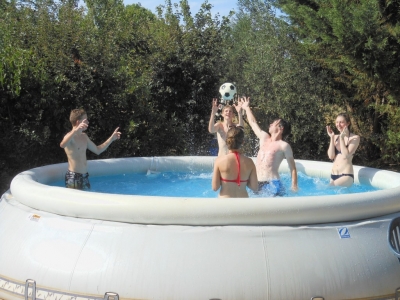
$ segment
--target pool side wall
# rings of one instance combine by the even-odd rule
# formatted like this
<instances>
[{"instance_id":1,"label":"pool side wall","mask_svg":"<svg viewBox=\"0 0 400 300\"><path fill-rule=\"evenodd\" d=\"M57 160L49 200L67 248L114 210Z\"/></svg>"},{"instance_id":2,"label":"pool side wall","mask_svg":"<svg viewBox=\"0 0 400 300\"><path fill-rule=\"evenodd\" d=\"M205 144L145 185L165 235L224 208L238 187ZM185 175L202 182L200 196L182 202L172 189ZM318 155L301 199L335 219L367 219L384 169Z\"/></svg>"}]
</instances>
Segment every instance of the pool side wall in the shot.
<instances>
[{"instance_id":1,"label":"pool side wall","mask_svg":"<svg viewBox=\"0 0 400 300\"><path fill-rule=\"evenodd\" d=\"M9 190L0 199L0 297L7 300L24 299L26 279L36 281L36 300L76 299L83 300L102 300L106 292L118 293L121 299L174 299L197 300L212 299L235 300L279 300L283 299L302 300L320 296L326 300L349 299L393 299L400 282L400 262L388 244L388 228L393 219L400 218L399 197L399 173L360 167L355 167L355 181L385 189L380 191L357 194L329 196L229 199L153 197L91 193L46 185L63 179L67 165L59 164L25 171L15 177ZM90 176L136 172L146 174L149 169L156 172L201 170L211 172L215 157L152 157L89 161ZM310 176L329 177L331 164L296 160L298 170ZM281 173L289 171L284 161L280 169Z\"/></svg>"},{"instance_id":2,"label":"pool side wall","mask_svg":"<svg viewBox=\"0 0 400 300\"><path fill-rule=\"evenodd\" d=\"M208 198L164 197L108 194L75 190L47 185L49 182L62 180L68 164L57 164L33 169L21 173L14 178L11 184L11 193L20 203L33 208L65 216L141 224L209 225L300 225L359 220L388 214L400 211L400 174L394 172L355 166L355 181L385 189L377 191L357 194L299 197L251 198L222 199ZM162 157L126 158L88 161L88 168L91 176L95 176L136 172L146 174L148 170L161 172L174 171L212 171L215 157L193 157ZM323 162L296 160L297 170L310 176L329 177L331 164ZM289 172L284 160L280 168L280 172Z\"/></svg>"}]
</instances>

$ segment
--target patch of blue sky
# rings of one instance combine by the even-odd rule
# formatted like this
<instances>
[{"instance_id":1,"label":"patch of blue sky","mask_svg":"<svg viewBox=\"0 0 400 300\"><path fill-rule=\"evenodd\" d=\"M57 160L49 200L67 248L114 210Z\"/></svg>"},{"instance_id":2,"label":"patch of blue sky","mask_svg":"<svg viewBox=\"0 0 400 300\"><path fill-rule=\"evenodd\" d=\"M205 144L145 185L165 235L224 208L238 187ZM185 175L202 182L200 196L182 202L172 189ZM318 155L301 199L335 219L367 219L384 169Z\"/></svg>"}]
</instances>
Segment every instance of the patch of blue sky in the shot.
<instances>
[{"instance_id":1,"label":"patch of blue sky","mask_svg":"<svg viewBox=\"0 0 400 300\"><path fill-rule=\"evenodd\" d=\"M211 13L215 16L218 12L220 16L228 16L231 10L237 10L237 6L235 1L221 0L209 0L208 3L212 5ZM124 0L124 4L127 5L134 4L138 4L156 14L156 7L160 5L165 5L165 1L161 0L144 0L140 1L134 0ZM205 1L188 1L192 15L194 15L200 10L201 6ZM179 0L171 0L172 3L179 3Z\"/></svg>"}]
</instances>

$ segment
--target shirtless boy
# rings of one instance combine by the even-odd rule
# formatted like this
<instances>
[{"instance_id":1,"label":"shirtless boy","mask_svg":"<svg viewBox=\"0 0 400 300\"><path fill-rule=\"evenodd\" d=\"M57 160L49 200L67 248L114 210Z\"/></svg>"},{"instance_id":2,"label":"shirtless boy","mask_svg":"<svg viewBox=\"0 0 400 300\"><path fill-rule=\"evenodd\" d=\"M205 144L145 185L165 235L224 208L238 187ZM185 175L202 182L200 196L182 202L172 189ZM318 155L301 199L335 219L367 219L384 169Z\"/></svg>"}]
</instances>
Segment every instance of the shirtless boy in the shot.
<instances>
[{"instance_id":1,"label":"shirtless boy","mask_svg":"<svg viewBox=\"0 0 400 300\"><path fill-rule=\"evenodd\" d=\"M294 191L298 191L297 175L297 171L291 147L288 143L282 140L290 133L290 126L284 119L277 119L270 124L268 132L261 130L249 106L250 102L250 97L244 97L242 107L246 112L250 126L260 141L260 147L257 156L256 166L259 185L259 190L264 191L275 196L280 196L284 194L285 190L280 178L278 171L280 165L284 158L286 158L290 169L292 181L291 189Z\"/></svg>"},{"instance_id":2,"label":"shirtless boy","mask_svg":"<svg viewBox=\"0 0 400 300\"><path fill-rule=\"evenodd\" d=\"M235 126L239 126L243 127L243 119L241 111L241 107L242 103L238 101L238 104L234 106L238 113L239 124L233 123L234 112L232 106L228 105L223 108L222 115L224 119L223 122L215 122L215 115L218 110L218 99L213 97L212 109L208 129L210 133L217 133L218 147L219 147L218 156L226 155L229 151L226 143L226 139L227 133L230 127Z\"/></svg>"},{"instance_id":3,"label":"shirtless boy","mask_svg":"<svg viewBox=\"0 0 400 300\"><path fill-rule=\"evenodd\" d=\"M118 131L119 127L115 129L113 133L103 144L96 146L84 132L88 127L89 123L86 112L82 109L75 109L71 111L70 120L73 129L65 135L59 146L65 150L68 160L68 170L65 176L65 184L67 188L84 189L90 189L89 176L87 169L87 165L86 150L88 149L98 155L105 151L112 142L120 138L121 133Z\"/></svg>"}]
</instances>

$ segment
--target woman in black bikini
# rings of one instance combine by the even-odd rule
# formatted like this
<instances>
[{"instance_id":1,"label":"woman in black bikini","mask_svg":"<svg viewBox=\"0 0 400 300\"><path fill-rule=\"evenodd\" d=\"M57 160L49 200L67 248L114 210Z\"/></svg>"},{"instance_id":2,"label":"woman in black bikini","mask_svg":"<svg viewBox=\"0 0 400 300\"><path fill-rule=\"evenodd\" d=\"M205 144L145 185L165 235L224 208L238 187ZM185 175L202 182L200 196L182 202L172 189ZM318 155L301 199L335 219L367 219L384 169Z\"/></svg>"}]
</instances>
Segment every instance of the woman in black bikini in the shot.
<instances>
[{"instance_id":1,"label":"woman in black bikini","mask_svg":"<svg viewBox=\"0 0 400 300\"><path fill-rule=\"evenodd\" d=\"M227 133L226 143L229 151L227 155L220 156L215 160L214 169L212 180L212 187L214 191L220 190L219 197L232 198L244 198L249 196L245 187L248 187L254 191L258 191L258 182L255 165L252 159L242 155L239 151L244 139L244 134L243 129L238 126L232 126Z\"/></svg>"},{"instance_id":2,"label":"woman in black bikini","mask_svg":"<svg viewBox=\"0 0 400 300\"><path fill-rule=\"evenodd\" d=\"M349 116L345 113L340 113L336 119L336 127L340 133L336 136L330 126L326 127L330 140L330 144L328 150L328 155L331 160L333 160L333 165L331 173L331 178L330 185L349 187L354 183L354 172L352 162L353 156L359 145L360 140L359 136L350 132L350 125L351 125Z\"/></svg>"}]
</instances>

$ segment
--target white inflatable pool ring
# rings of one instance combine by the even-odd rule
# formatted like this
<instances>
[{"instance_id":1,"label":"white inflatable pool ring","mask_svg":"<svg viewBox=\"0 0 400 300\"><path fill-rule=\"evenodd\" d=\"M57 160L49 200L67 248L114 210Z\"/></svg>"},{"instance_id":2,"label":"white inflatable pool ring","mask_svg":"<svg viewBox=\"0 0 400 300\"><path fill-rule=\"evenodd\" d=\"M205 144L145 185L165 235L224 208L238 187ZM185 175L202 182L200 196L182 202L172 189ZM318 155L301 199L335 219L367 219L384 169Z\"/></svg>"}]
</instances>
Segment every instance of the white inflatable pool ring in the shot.
<instances>
[{"instance_id":1,"label":"white inflatable pool ring","mask_svg":"<svg viewBox=\"0 0 400 300\"><path fill-rule=\"evenodd\" d=\"M383 190L365 193L306 197L259 198L233 199L140 196L107 194L74 190L47 185L51 182L63 180L67 167L66 163L32 169L21 173L13 179L10 190L3 195L0 202L0 299L52 299L69 298L95 299L112 298L135 299L251 299L310 299L317 296L326 299L393 299L400 290L400 173L355 166L355 182L374 186ZM157 172L180 171L211 171L215 157L192 157L152 157L99 160L89 162L90 176L136 172L145 174L150 168ZM297 171L313 177L330 177L331 163L296 160ZM288 166L281 164L280 173L288 172Z\"/></svg>"}]
</instances>

